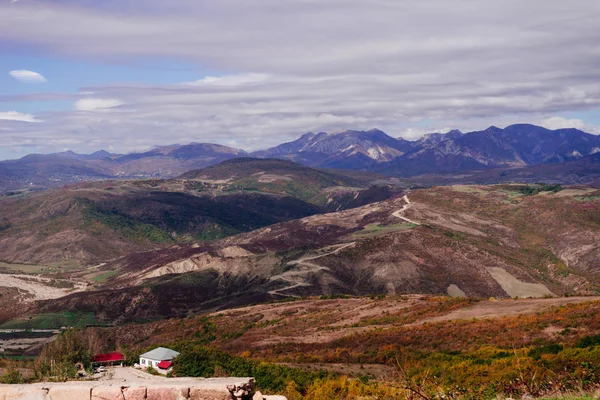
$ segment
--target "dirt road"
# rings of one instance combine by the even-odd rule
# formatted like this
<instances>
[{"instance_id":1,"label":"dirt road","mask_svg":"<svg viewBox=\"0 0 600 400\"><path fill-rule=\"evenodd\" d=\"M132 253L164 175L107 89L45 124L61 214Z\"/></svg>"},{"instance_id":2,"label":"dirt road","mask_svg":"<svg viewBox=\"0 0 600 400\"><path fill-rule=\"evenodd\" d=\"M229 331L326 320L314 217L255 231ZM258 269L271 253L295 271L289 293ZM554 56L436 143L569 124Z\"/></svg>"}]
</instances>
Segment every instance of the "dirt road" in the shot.
<instances>
[{"instance_id":1,"label":"dirt road","mask_svg":"<svg viewBox=\"0 0 600 400\"><path fill-rule=\"evenodd\" d=\"M411 224L417 225L421 225L421 224L405 217L404 214L405 211L410 208L411 204L412 204L407 195L406 194L403 198L406 204L402 207L402 209L395 211L392 215L405 221Z\"/></svg>"},{"instance_id":2,"label":"dirt road","mask_svg":"<svg viewBox=\"0 0 600 400\"><path fill-rule=\"evenodd\" d=\"M290 286L283 288L270 291L268 293L272 295L278 295L287 297L300 298L300 296L281 293L282 291L286 291L303 286L311 286L304 279L307 275L324 270L328 270L329 268L309 262L310 261L325 257L339 252L356 244L354 242L333 246L335 249L326 253L314 256L302 258L288 262L287 265L294 265L307 268L304 269L284 272L283 274L275 275L270 278L271 281L282 280L291 284Z\"/></svg>"},{"instance_id":3,"label":"dirt road","mask_svg":"<svg viewBox=\"0 0 600 400\"><path fill-rule=\"evenodd\" d=\"M293 265L301 268L271 277L270 281L283 280L291 285L284 288L273 290L268 292L269 294L296 298L300 298L300 296L289 294L281 293L299 287L311 285L304 280L309 274L329 269L309 261L311 261L337 253L348 247L355 245L355 242L337 245L334 250L316 256L306 257L296 260L288 262L289 267ZM401 209L394 212L392 215L408 223L416 225L421 224L405 217L404 212L411 207L411 202L406 194L403 198L405 203Z\"/></svg>"}]
</instances>

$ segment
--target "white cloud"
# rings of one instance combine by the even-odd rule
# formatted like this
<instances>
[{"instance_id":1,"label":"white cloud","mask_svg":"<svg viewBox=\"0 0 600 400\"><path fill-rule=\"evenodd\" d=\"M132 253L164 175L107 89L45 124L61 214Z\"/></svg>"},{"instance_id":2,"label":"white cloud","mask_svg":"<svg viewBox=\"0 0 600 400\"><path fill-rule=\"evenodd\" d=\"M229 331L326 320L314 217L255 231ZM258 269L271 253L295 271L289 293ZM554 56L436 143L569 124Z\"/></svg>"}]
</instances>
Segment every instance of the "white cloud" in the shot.
<instances>
[{"instance_id":1,"label":"white cloud","mask_svg":"<svg viewBox=\"0 0 600 400\"><path fill-rule=\"evenodd\" d=\"M600 134L600 127L588 124L586 124L583 120L579 119L571 119L555 116L542 120L541 125L549 129L555 130L556 129L573 128L592 133Z\"/></svg>"},{"instance_id":2,"label":"white cloud","mask_svg":"<svg viewBox=\"0 0 600 400\"><path fill-rule=\"evenodd\" d=\"M112 108L117 107L124 104L122 102L116 99L98 98L87 98L78 100L74 104L74 108L79 111L92 111L103 110Z\"/></svg>"},{"instance_id":3,"label":"white cloud","mask_svg":"<svg viewBox=\"0 0 600 400\"><path fill-rule=\"evenodd\" d=\"M43 146L78 139L84 151L111 146L126 151L175 142L213 141L250 149L264 148L296 137L305 132L379 128L390 134L414 139L427 132L456 127L465 132L494 124L501 127L517 122L544 123L551 127L582 126L580 121L566 122L549 117L577 111L600 109L600 71L598 67L598 0L575 0L568 2L537 0L500 2L492 0L395 0L326 0L281 0L200 2L196 0L128 0L125 11L120 1L85 2L68 0L51 2L0 2L0 36L6 41L59 57L136 65L157 60L182 61L216 73L185 85L115 85L83 88L69 97L75 101L74 110L41 114L44 123L26 129L19 125L18 134L0 134L0 141L28 141ZM585 130L594 132L597 127L583 123Z\"/></svg>"},{"instance_id":4,"label":"white cloud","mask_svg":"<svg viewBox=\"0 0 600 400\"><path fill-rule=\"evenodd\" d=\"M44 76L36 72L28 70L13 70L9 72L10 76L19 81L23 83L43 83L47 81Z\"/></svg>"},{"instance_id":5,"label":"white cloud","mask_svg":"<svg viewBox=\"0 0 600 400\"><path fill-rule=\"evenodd\" d=\"M554 116L546 119L542 122L542 126L547 127L545 128L556 130L554 129L573 128L584 130L586 125L584 121L580 119L569 119L561 117Z\"/></svg>"},{"instance_id":6,"label":"white cloud","mask_svg":"<svg viewBox=\"0 0 600 400\"><path fill-rule=\"evenodd\" d=\"M429 133L446 133L457 128L445 127L432 127L427 128L419 127L409 127L402 131L400 133L398 136L408 140L416 140Z\"/></svg>"},{"instance_id":7,"label":"white cloud","mask_svg":"<svg viewBox=\"0 0 600 400\"><path fill-rule=\"evenodd\" d=\"M251 84L257 84L266 82L270 77L268 74L248 73L246 74L232 75L216 77L211 76L207 76L202 79L192 82L187 83L191 85L201 86L205 85L218 86L237 86Z\"/></svg>"},{"instance_id":8,"label":"white cloud","mask_svg":"<svg viewBox=\"0 0 600 400\"><path fill-rule=\"evenodd\" d=\"M42 122L34 117L33 115L27 114L22 113L14 111L8 111L6 112L0 112L0 120L10 121L29 122Z\"/></svg>"}]
</instances>

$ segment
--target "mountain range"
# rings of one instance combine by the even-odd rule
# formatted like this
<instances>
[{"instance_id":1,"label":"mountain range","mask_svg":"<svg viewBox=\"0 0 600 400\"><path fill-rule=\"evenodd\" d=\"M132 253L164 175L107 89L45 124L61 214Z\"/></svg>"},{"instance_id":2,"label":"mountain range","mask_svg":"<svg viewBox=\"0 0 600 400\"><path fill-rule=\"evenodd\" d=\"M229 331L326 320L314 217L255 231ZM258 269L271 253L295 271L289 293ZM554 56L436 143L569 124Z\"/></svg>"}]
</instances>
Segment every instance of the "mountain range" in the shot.
<instances>
[{"instance_id":1,"label":"mountain range","mask_svg":"<svg viewBox=\"0 0 600 400\"><path fill-rule=\"evenodd\" d=\"M531 166L558 164L590 157L592 163L598 162L594 156L600 152L600 137L575 129L564 129L552 130L530 124L517 124L501 129L493 126L485 130L465 133L455 130L445 133L430 133L416 141L394 138L379 130L359 131L351 130L333 134L323 132L305 134L296 140L267 149L250 153L243 150L215 144L196 143L158 147L148 152L125 154L113 154L102 150L88 155L77 154L70 151L46 155L32 154L19 159L0 162L0 191L28 188L60 186L72 182L109 179L162 178L176 177L190 170L206 167L229 159L242 157L275 158L290 160L310 167L368 171L396 177L411 177L434 174L443 175L468 171L479 171L500 168L525 168Z\"/></svg>"}]
</instances>

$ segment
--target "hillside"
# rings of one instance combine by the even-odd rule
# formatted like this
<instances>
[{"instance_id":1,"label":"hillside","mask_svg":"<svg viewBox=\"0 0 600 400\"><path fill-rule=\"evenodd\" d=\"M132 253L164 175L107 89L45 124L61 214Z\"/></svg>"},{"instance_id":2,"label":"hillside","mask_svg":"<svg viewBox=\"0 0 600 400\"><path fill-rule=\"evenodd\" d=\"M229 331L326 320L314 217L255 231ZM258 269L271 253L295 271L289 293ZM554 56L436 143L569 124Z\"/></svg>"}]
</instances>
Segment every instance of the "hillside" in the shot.
<instances>
[{"instance_id":1,"label":"hillside","mask_svg":"<svg viewBox=\"0 0 600 400\"><path fill-rule=\"evenodd\" d=\"M600 288L600 219L600 192L594 188L574 187L563 190L557 186L500 185L496 186L459 186L414 190L405 196L353 209L286 222L201 245L181 245L169 249L133 254L111 261L99 269L114 274L99 291L81 292L59 299L38 304L38 312L53 312L67 309L94 312L103 319L122 321L173 316L243 304L313 295L421 294L463 296L480 298L537 297L571 294L596 294Z\"/></svg>"},{"instance_id":2,"label":"hillside","mask_svg":"<svg viewBox=\"0 0 600 400\"><path fill-rule=\"evenodd\" d=\"M2 200L0 243L0 260L12 262L46 264L71 262L93 264L133 252L197 240L210 240L280 222L322 212L322 208L294 198L253 193L231 193L216 197L199 195L183 189L184 184L173 183L171 188L157 188L149 183L118 182L90 184L35 194L25 198L7 199Z\"/></svg>"},{"instance_id":3,"label":"hillside","mask_svg":"<svg viewBox=\"0 0 600 400\"><path fill-rule=\"evenodd\" d=\"M395 187L400 188L409 186L408 182L371 173L361 173L349 171L314 169L286 160L250 158L238 158L199 170L190 171L184 174L180 178L196 182L210 189L215 187L230 190L256 191L290 196L307 201L325 206L332 210L351 208L344 204L344 198L350 196L354 199L365 196L362 189L371 187L371 199L376 192L381 193L376 199L381 200L391 197L389 193L389 187ZM367 200L355 202L354 206L367 205Z\"/></svg>"},{"instance_id":4,"label":"hillside","mask_svg":"<svg viewBox=\"0 0 600 400\"><path fill-rule=\"evenodd\" d=\"M351 208L392 197L401 190L398 181L386 181L375 175L357 174L357 178L322 170L316 170L286 161L270 160L237 159L208 168L187 173L179 179L140 181L110 181L76 184L59 189L23 195L18 193L0 198L0 262L45 264L73 262L85 265L95 264L134 252L167 247L172 245L217 239L234 234L331 210ZM379 179L380 185L372 186Z\"/></svg>"},{"instance_id":5,"label":"hillside","mask_svg":"<svg viewBox=\"0 0 600 400\"><path fill-rule=\"evenodd\" d=\"M182 353L176 362L175 375L210 377L220 374L256 376L259 390L283 394L292 399L333 399L343 393L348 399L369 398L413 398L416 392L429 399L439 395L457 399L519 398L523 395L557 399L560 393L593 392L599 383L596 363L600 338L600 326L596 317L600 307L599 297L562 297L549 299L489 300L459 299L418 295L404 296L389 295L353 298L318 298L244 307L199 316L106 328L90 328L78 335L69 337L103 350L122 349L134 360L138 354L158 345L168 346ZM45 347L42 362L61 351L61 339Z\"/></svg>"}]
</instances>

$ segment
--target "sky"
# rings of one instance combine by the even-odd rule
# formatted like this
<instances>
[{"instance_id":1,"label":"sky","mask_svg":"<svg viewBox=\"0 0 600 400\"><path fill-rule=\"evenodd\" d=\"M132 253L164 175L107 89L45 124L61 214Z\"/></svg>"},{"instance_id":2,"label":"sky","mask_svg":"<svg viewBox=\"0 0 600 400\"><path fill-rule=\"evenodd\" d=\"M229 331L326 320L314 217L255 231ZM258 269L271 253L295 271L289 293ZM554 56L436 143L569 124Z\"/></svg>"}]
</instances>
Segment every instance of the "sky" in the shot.
<instances>
[{"instance_id":1,"label":"sky","mask_svg":"<svg viewBox=\"0 0 600 400\"><path fill-rule=\"evenodd\" d=\"M600 1L596 0L359 0L0 0L0 159L18 158L30 153L47 153L70 150L86 154L100 149L121 153L145 150L158 145L195 142L218 143L248 150L267 148L312 132L378 128L395 137L415 139L428 132L467 131L520 123L535 123L552 129L573 127L600 135Z\"/></svg>"}]
</instances>

